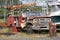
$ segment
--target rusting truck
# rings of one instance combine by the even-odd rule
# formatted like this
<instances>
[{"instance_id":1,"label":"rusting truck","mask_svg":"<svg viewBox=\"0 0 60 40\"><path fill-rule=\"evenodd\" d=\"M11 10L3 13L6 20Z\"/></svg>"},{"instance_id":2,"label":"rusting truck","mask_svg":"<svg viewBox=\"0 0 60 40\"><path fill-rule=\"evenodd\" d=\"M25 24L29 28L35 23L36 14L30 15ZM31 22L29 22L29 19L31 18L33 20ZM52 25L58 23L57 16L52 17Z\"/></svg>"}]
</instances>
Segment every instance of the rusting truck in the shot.
<instances>
[{"instance_id":1,"label":"rusting truck","mask_svg":"<svg viewBox=\"0 0 60 40\"><path fill-rule=\"evenodd\" d=\"M27 27L27 30L31 30L32 31L32 30L49 30L49 21L51 21L51 18L49 16L44 16L44 14L36 11L31 11L31 12L22 13L25 15L25 17L23 17L22 24L26 22L25 27L22 27L22 25L21 26L22 28L26 28ZM22 16L23 16L23 15Z\"/></svg>"},{"instance_id":2,"label":"rusting truck","mask_svg":"<svg viewBox=\"0 0 60 40\"><path fill-rule=\"evenodd\" d=\"M27 10L20 12L22 11L18 11L15 9L20 9L18 8L22 6L20 5L16 6L9 7L11 6L5 8L8 8L8 14L6 18L6 26L10 26L9 27L13 26L17 28L18 30L20 28L24 30L25 28L28 32L32 32L32 30L49 30L49 21L51 21L50 17L48 16L46 16L46 14L38 12L39 11L31 11ZM12 10L13 9L15 10ZM13 28L13 30L14 30L14 29Z\"/></svg>"},{"instance_id":3,"label":"rusting truck","mask_svg":"<svg viewBox=\"0 0 60 40\"><path fill-rule=\"evenodd\" d=\"M51 21L50 17L48 16L44 16L43 13L42 13L35 11L26 11L28 10L21 12L19 16L14 15L10 14L7 18L7 25L10 26L10 25L15 26L19 31L19 28L23 30L27 30L28 32L32 32L32 30L49 30L49 21Z\"/></svg>"}]
</instances>

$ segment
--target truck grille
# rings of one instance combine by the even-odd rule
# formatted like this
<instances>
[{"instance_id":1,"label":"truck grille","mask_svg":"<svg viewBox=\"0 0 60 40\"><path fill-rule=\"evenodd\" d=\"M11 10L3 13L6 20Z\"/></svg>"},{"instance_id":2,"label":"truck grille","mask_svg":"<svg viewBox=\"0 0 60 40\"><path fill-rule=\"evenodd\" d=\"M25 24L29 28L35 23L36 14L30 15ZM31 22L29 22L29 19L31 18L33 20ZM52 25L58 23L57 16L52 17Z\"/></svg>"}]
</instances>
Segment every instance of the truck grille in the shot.
<instances>
[{"instance_id":1,"label":"truck grille","mask_svg":"<svg viewBox=\"0 0 60 40\"><path fill-rule=\"evenodd\" d=\"M35 25L40 27L41 28L47 28L49 26L48 23L50 19L48 18L41 18L33 20L35 21L34 24Z\"/></svg>"}]
</instances>

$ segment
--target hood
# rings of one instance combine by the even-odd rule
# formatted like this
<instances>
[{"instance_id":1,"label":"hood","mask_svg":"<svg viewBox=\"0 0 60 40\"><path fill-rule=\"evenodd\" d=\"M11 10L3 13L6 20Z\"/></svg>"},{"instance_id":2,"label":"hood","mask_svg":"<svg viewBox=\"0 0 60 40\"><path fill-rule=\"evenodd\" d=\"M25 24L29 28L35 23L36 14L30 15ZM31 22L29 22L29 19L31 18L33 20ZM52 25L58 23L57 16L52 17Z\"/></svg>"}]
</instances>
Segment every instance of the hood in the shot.
<instances>
[{"instance_id":1,"label":"hood","mask_svg":"<svg viewBox=\"0 0 60 40\"><path fill-rule=\"evenodd\" d=\"M60 16L60 9L59 11L53 12L48 16Z\"/></svg>"}]
</instances>

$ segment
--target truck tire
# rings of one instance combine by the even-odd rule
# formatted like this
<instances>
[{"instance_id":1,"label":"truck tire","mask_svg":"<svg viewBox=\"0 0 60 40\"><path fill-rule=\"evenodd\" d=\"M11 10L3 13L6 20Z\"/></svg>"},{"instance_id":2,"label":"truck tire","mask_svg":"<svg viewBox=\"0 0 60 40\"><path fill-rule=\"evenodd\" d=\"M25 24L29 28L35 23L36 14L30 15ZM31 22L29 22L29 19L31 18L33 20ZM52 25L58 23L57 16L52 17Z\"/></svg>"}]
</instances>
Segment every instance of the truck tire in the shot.
<instances>
[{"instance_id":1,"label":"truck tire","mask_svg":"<svg viewBox=\"0 0 60 40\"><path fill-rule=\"evenodd\" d=\"M32 26L33 25L28 25L27 27L26 34L32 34L33 33Z\"/></svg>"}]
</instances>

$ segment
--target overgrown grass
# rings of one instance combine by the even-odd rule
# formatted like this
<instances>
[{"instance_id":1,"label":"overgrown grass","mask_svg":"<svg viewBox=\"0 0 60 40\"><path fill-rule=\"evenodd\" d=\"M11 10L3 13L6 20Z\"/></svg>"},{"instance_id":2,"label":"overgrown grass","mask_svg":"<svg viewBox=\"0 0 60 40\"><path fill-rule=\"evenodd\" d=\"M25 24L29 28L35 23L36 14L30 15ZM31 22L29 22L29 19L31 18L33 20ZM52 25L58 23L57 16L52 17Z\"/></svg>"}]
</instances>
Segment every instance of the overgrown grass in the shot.
<instances>
[{"instance_id":1,"label":"overgrown grass","mask_svg":"<svg viewBox=\"0 0 60 40\"><path fill-rule=\"evenodd\" d=\"M6 21L4 19L0 19L0 23L2 23Z\"/></svg>"}]
</instances>

